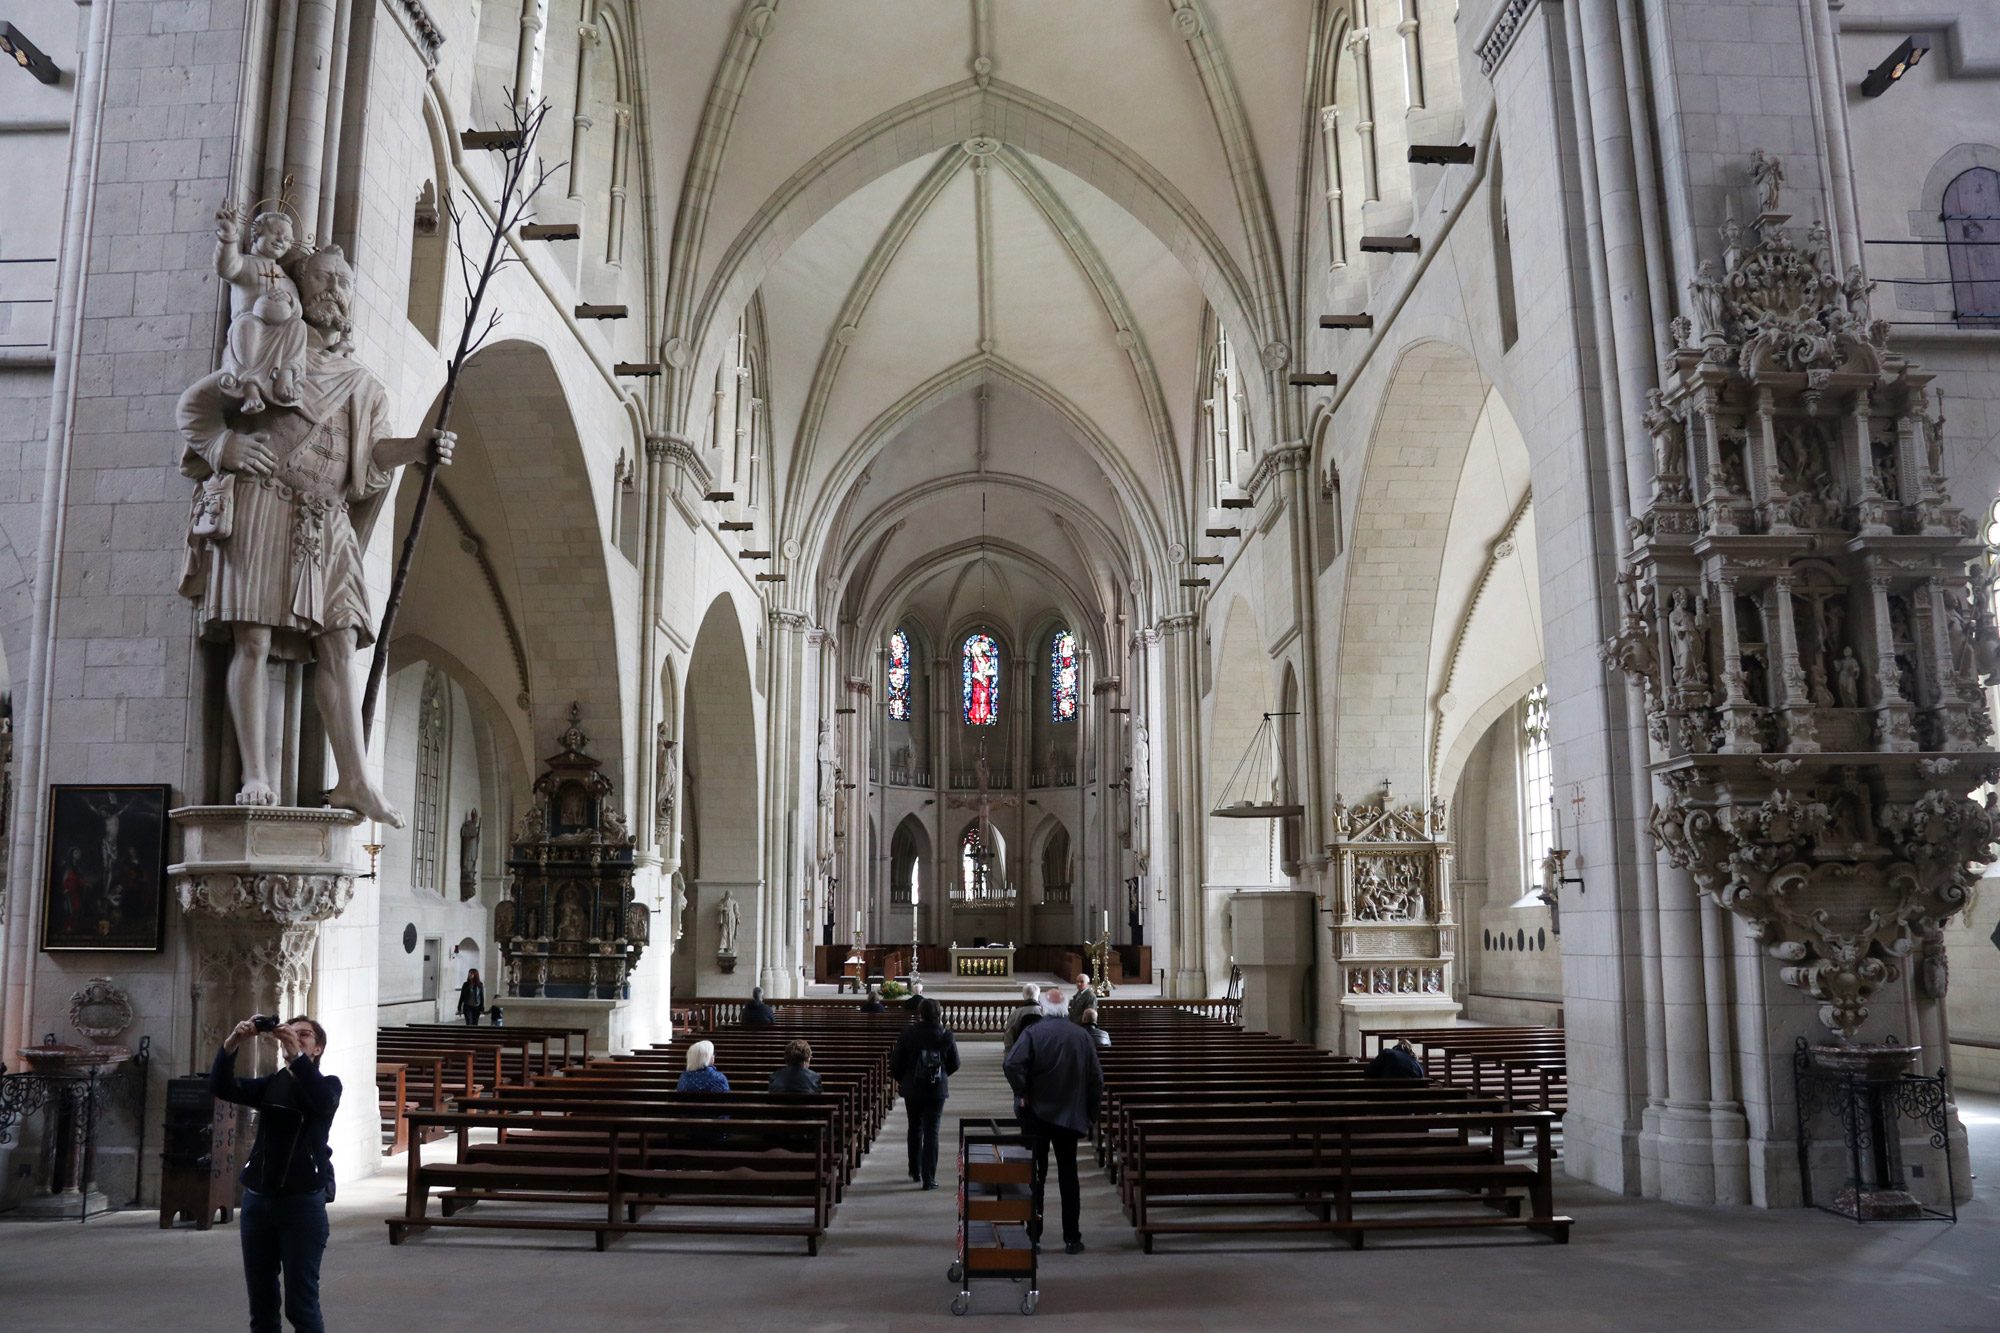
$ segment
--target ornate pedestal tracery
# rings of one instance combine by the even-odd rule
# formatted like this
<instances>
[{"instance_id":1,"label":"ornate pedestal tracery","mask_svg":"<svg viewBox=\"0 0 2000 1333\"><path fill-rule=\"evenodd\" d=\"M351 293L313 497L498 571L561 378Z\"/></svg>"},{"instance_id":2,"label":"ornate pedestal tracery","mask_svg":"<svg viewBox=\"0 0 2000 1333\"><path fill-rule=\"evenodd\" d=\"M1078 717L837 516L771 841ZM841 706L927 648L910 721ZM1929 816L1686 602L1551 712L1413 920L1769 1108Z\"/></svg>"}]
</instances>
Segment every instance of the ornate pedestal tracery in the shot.
<instances>
[{"instance_id":1,"label":"ornate pedestal tracery","mask_svg":"<svg viewBox=\"0 0 2000 1333\"><path fill-rule=\"evenodd\" d=\"M1820 1017L1844 1040L1853 1040L1868 1016L1868 1000L1916 956L1920 994L1934 1001L1945 993L1941 924L1962 906L2000 825L1969 793L1997 772L1983 687L2000 658L1988 591L1969 567L1984 554L1972 521L1951 503L1942 471L1941 424L1929 410L1926 374L1886 347L1888 327L1869 318L1868 287L1857 268L1835 275L1819 223L1795 241L1768 202L1749 250L1736 223L1724 224L1724 271L1706 263L1691 289L1704 326L1697 346L1684 320L1647 418L1656 454L1652 501L1632 522L1634 546L1622 574L1622 626L1603 654L1642 687L1657 785L1651 833L1669 861L1752 926L1786 982L1821 1001Z\"/></svg>"},{"instance_id":2,"label":"ornate pedestal tracery","mask_svg":"<svg viewBox=\"0 0 2000 1333\"><path fill-rule=\"evenodd\" d=\"M534 801L518 823L508 864L510 882L505 899L496 908L494 934L504 961L508 996L620 1000L629 998L629 979L650 936L651 910L633 900L634 838L611 798L612 780L586 751L588 739L580 729L580 709L572 705L569 727L559 739L563 751L547 761L545 772L534 782Z\"/></svg>"},{"instance_id":3,"label":"ornate pedestal tracery","mask_svg":"<svg viewBox=\"0 0 2000 1333\"><path fill-rule=\"evenodd\" d=\"M1433 1026L1451 1022L1460 1007L1452 998L1453 920L1449 893L1452 845L1446 838L1442 804L1395 806L1386 790L1374 801L1347 806L1336 796L1328 854L1332 859L1336 899L1322 908L1331 914L1334 960L1339 970L1341 1029L1337 1048L1358 1054L1361 1029Z\"/></svg>"}]
</instances>

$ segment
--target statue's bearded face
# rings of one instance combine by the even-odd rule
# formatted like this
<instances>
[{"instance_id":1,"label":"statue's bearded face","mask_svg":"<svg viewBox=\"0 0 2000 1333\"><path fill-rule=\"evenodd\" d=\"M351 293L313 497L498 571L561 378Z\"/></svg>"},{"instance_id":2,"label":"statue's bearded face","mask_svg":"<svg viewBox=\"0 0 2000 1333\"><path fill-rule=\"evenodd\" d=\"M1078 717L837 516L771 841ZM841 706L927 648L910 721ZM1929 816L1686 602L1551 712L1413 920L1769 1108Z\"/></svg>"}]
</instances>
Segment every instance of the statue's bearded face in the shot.
<instances>
[{"instance_id":1,"label":"statue's bearded face","mask_svg":"<svg viewBox=\"0 0 2000 1333\"><path fill-rule=\"evenodd\" d=\"M300 282L303 317L307 323L324 331L344 333L353 327L350 315L353 279L351 272L344 263L308 264L300 274Z\"/></svg>"}]
</instances>

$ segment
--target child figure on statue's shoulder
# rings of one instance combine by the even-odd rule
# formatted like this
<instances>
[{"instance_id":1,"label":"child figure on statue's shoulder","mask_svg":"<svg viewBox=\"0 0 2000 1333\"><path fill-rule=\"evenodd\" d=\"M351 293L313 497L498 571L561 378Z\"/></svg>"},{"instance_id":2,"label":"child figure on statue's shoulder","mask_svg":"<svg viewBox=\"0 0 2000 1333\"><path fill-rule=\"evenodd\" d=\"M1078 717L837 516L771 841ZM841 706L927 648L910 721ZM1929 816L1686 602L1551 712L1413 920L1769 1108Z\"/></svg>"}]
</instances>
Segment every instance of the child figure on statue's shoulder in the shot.
<instances>
[{"instance_id":1,"label":"child figure on statue's shoulder","mask_svg":"<svg viewBox=\"0 0 2000 1333\"><path fill-rule=\"evenodd\" d=\"M280 210L261 211L251 223L248 250L238 249L242 222L235 208L227 206L217 213L216 273L230 285L231 320L224 357L222 391L242 400L241 413L254 416L270 405L296 406L307 336L298 289L281 264L296 247L292 217Z\"/></svg>"}]
</instances>

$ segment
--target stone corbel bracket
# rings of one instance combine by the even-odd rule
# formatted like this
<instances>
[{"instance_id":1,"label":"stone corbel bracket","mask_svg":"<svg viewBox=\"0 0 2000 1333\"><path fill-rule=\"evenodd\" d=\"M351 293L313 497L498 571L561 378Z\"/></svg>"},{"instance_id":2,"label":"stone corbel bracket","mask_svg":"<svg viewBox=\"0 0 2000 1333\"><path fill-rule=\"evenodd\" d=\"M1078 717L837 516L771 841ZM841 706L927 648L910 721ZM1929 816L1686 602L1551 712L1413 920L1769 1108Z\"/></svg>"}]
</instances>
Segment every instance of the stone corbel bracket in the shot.
<instances>
[{"instance_id":1,"label":"stone corbel bracket","mask_svg":"<svg viewBox=\"0 0 2000 1333\"><path fill-rule=\"evenodd\" d=\"M1689 871L1698 888L1750 923L1768 954L1781 963L1780 979L1821 1002L1820 1017L1844 1040L1853 1040L1868 1016L1869 997L1896 979L1913 951L1920 955L1919 983L1928 998L1942 999L1947 982L1940 942L1943 923L1965 907L1982 866L1994 860L2000 822L1993 795L1982 806L1967 794L2000 774L2000 755L1989 753L1942 758L1859 753L1818 755L1805 762L1718 755L1662 768L1663 798L1656 803L1649 831L1670 864Z\"/></svg>"}]
</instances>

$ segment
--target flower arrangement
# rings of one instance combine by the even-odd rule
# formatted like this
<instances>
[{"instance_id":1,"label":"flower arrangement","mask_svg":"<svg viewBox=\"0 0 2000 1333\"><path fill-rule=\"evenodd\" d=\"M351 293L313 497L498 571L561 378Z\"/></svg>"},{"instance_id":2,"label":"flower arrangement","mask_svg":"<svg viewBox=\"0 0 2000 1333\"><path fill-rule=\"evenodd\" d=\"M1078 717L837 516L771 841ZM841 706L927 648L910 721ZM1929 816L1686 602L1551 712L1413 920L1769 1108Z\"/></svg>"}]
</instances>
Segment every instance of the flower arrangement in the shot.
<instances>
[{"instance_id":1,"label":"flower arrangement","mask_svg":"<svg viewBox=\"0 0 2000 1333\"><path fill-rule=\"evenodd\" d=\"M880 989L881 997L886 1001L891 1001L907 998L911 992L909 987L903 983L893 980L885 980Z\"/></svg>"}]
</instances>

